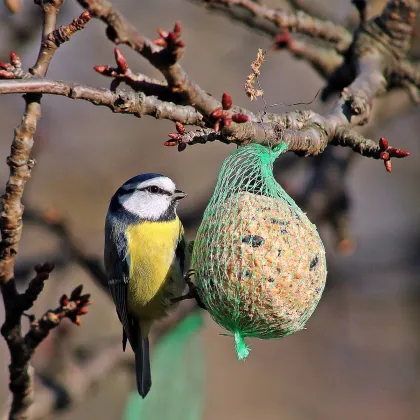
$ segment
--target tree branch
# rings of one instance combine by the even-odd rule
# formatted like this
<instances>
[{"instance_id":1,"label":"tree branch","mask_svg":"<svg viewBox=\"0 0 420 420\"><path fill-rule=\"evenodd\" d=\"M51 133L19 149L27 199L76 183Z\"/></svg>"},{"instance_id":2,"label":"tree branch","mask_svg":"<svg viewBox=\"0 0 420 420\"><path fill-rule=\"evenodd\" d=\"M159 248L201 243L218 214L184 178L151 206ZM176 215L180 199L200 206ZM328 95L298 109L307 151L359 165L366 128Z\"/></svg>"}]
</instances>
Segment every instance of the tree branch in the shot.
<instances>
[{"instance_id":1,"label":"tree branch","mask_svg":"<svg viewBox=\"0 0 420 420\"><path fill-rule=\"evenodd\" d=\"M59 307L54 310L49 310L37 321L33 316L28 334L22 337L21 326L21 318L25 311L31 308L33 304L43 289L44 283L48 278L54 267L50 262L35 267L36 275L23 294L18 294L14 280L3 285L2 290L6 314L6 319L1 329L1 333L5 339L11 355L11 362L9 366L10 376L10 382L9 387L13 395L9 416L10 420L26 419L28 410L33 402L33 370L30 365L30 361L35 350L42 340L46 338L50 330L58 326L63 318L68 318L80 326L80 316L87 313L87 306L91 303L89 295L81 295L82 287L80 286L73 291L69 299L65 295L61 298Z\"/></svg>"},{"instance_id":2,"label":"tree branch","mask_svg":"<svg viewBox=\"0 0 420 420\"><path fill-rule=\"evenodd\" d=\"M326 41L338 51L343 52L350 46L352 39L352 35L343 26L335 24L331 22L318 19L311 16L300 10L295 12L290 13L280 9L273 9L266 6L250 0L210 0L206 2L210 8L223 8L228 14L233 6L239 7L248 11L257 17L265 19L273 23L280 28L310 36L320 40Z\"/></svg>"},{"instance_id":3,"label":"tree branch","mask_svg":"<svg viewBox=\"0 0 420 420\"><path fill-rule=\"evenodd\" d=\"M30 360L34 351L37 346L53 327L59 323L63 317L78 313L83 308L78 306L69 310L54 314L56 322L52 322L52 315L46 315L33 325L24 338L21 333L21 318L24 310L29 309L43 288L43 281L47 279L53 267L47 264L36 268L37 275L23 295L18 294L14 279L14 267L22 230L22 217L24 208L21 201L25 185L31 174L35 161L30 158L37 122L40 117L40 105L41 95L37 93L29 93L24 96L26 107L20 126L16 128L10 155L7 161L10 168L10 173L5 192L1 199L2 210L0 220L1 241L0 246L0 285L5 307L6 319L1 331L8 345L11 361L9 368L10 372L10 388L13 397L9 416L10 420L26 419L28 409L33 401L32 370L30 366ZM43 77L47 72L49 64L58 45L48 39L55 29L57 15L64 0L35 0L43 11L43 25L42 40L39 55L34 67L30 69L30 73ZM19 74L20 61L16 54L11 54L12 61L11 65L16 71L15 77ZM89 15L85 13L80 29L88 19ZM68 38L79 28L75 28L68 33ZM22 77L27 74L21 73Z\"/></svg>"},{"instance_id":4,"label":"tree branch","mask_svg":"<svg viewBox=\"0 0 420 420\"><path fill-rule=\"evenodd\" d=\"M201 137L200 142L217 139L238 144L246 144L254 142L266 145L273 145L286 142L290 151L301 153L306 156L321 153L329 143L334 141L337 131L364 124L368 121L374 98L387 90L393 74L400 70L400 57L395 57L393 45L407 45L401 41L401 37L407 33L407 26L412 20L412 9L393 0L384 11L383 15L364 24L362 32L358 32L350 49L355 76L353 82L348 86L343 88L340 96L329 114L322 116L311 111L298 111L281 115L266 114L262 123L248 111L242 109L244 118L234 114L220 102L213 100L221 105L209 114L201 114L202 105L193 102L195 113L192 108L179 106L140 94L129 93L122 91L118 93L60 82L46 81L27 81L1 82L0 93L29 91L55 94L87 100L93 103L107 106L115 112L131 113L138 116L146 114L161 118L167 118L185 124L204 124L203 117L208 127L214 124L214 131L221 134ZM88 6L91 13L105 21L109 25L108 34L113 34L115 43L126 43L138 51L164 72L178 64L170 66L162 57L167 57L179 42L180 25L176 24L173 31L168 34L160 31L159 44L167 46L159 48L134 30L123 17L104 0L88 0L81 2ZM134 79L121 52L117 48L115 52L117 69L113 69L108 66L97 66L95 70L113 77ZM383 39L389 39L390 50L384 48ZM171 79L167 77L168 89L174 92ZM395 18L395 10L402 11L400 20ZM379 31L383 27L388 29L381 39ZM401 42L393 43L393 33ZM389 19L402 25L390 25ZM343 66L351 66L347 59ZM192 143L180 141L185 144L194 144L198 139ZM175 41L170 44L171 35ZM201 89L194 84L193 89ZM393 14L388 12L391 6ZM163 84L160 89L167 89Z\"/></svg>"},{"instance_id":5,"label":"tree branch","mask_svg":"<svg viewBox=\"0 0 420 420\"><path fill-rule=\"evenodd\" d=\"M159 47L138 32L125 18L125 17L106 0L77 0L81 6L89 10L92 15L107 24L107 35L109 39L117 45L124 44L129 46L140 54L145 58L154 66L161 71L167 81L172 92L182 94L185 98L187 104L194 105L195 109L203 115L206 116L210 115L216 108L220 107L220 103L216 99L209 95L189 77L182 67L176 62L181 53L177 53L175 60L170 47ZM181 27L176 25L172 33L181 31Z\"/></svg>"},{"instance_id":6,"label":"tree branch","mask_svg":"<svg viewBox=\"0 0 420 420\"><path fill-rule=\"evenodd\" d=\"M310 63L317 72L323 77L327 79L334 72L336 68L342 65L344 58L332 48L325 47L315 44L313 41L305 39L294 39L288 30L285 30L275 36L274 50L287 49L297 58L303 59Z\"/></svg>"},{"instance_id":7,"label":"tree branch","mask_svg":"<svg viewBox=\"0 0 420 420\"><path fill-rule=\"evenodd\" d=\"M116 93L106 89L100 89L78 84L73 84L45 79L34 78L27 80L0 80L0 94L23 93L25 92L49 94L63 96L73 99L78 99L85 100L97 106L106 106L115 113L133 114L138 117L145 115L151 115L158 119L168 119L186 124L200 125L203 118L193 107L176 105L173 103L161 101L155 97L149 97L142 93L120 90Z\"/></svg>"}]
</instances>

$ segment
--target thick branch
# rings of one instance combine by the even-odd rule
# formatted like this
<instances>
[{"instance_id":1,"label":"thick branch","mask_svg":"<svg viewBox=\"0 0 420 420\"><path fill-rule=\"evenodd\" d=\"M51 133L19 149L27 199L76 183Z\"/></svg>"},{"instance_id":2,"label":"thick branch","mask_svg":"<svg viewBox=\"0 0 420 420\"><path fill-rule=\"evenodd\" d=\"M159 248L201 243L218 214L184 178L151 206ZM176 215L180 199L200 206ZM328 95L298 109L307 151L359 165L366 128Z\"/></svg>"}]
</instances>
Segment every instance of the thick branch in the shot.
<instances>
[{"instance_id":1,"label":"thick branch","mask_svg":"<svg viewBox=\"0 0 420 420\"><path fill-rule=\"evenodd\" d=\"M10 168L10 173L5 192L1 200L2 211L0 221L1 240L0 249L0 284L5 306L6 320L1 331L8 345L11 358L10 369L10 388L13 397L9 415L10 420L26 419L28 415L28 409L33 401L33 393L32 370L30 362L34 349L48 333L46 326L42 319L39 322L39 330L44 334L38 334L37 340L33 340L33 329L23 338L21 332L21 318L23 311L30 308L42 289L44 281L53 267L46 265L38 267L36 277L30 284L26 292L22 295L17 294L14 278L14 264L21 236L23 207L21 201L25 185L30 176L34 161L30 156L33 144L33 139L40 114L40 105L41 95L37 93L29 93L24 96L26 105L24 114L20 126L16 128L10 155L7 161ZM43 10L43 25L42 40L38 59L30 72L42 77L46 75L49 64L59 43L55 44L50 42L49 36L54 33L58 12L64 0L36 0ZM11 66L17 71L20 66L20 59L13 53ZM87 20L83 22L75 22L75 27L69 31L68 38L77 30L82 28Z\"/></svg>"},{"instance_id":2,"label":"thick branch","mask_svg":"<svg viewBox=\"0 0 420 420\"><path fill-rule=\"evenodd\" d=\"M155 97L148 97L144 94L121 90L116 93L106 89L100 89L87 86L43 79L33 78L29 80L0 80L0 94L21 93L25 92L49 94L64 96L74 99L81 99L90 102L95 105L107 107L116 113L132 114L138 117L145 115L151 115L159 119L168 119L186 124L200 125L202 121L202 115L197 112L193 107L187 106L180 106L173 103L161 101Z\"/></svg>"},{"instance_id":3,"label":"thick branch","mask_svg":"<svg viewBox=\"0 0 420 420\"><path fill-rule=\"evenodd\" d=\"M0 285L8 281L13 277L14 257L17 253L22 227L21 221L23 210L21 199L26 181L29 179L34 162L29 156L33 145L33 137L36 130L37 121L40 117L40 103L41 95L36 93L25 95L26 108L21 124L15 131L15 136L12 144L11 153L8 159L8 164L10 168L10 176L6 188L6 192L2 199L2 210L0 224L2 239L0 250ZM32 75L45 76L54 53L61 43L69 39L73 33L83 28L90 19L88 12L83 14L70 25L62 27L54 31L58 12L63 3L63 0L38 1L44 12L43 37L38 58L35 64L30 70ZM16 70L20 70L20 59L13 53L11 66Z\"/></svg>"},{"instance_id":4,"label":"thick branch","mask_svg":"<svg viewBox=\"0 0 420 420\"><path fill-rule=\"evenodd\" d=\"M11 148L11 154L8 158L7 162L10 168L10 174L5 193L2 197L1 204L2 209L0 223L1 234L2 240L0 244L0 285L4 284L13 279L14 262L18 249L22 228L22 222L23 206L21 202L24 187L30 176L34 161L30 159L30 154L33 144L33 136L35 132L37 121L39 117L39 96L29 98L25 94L26 109L20 126L15 129L15 134Z\"/></svg>"}]
</instances>

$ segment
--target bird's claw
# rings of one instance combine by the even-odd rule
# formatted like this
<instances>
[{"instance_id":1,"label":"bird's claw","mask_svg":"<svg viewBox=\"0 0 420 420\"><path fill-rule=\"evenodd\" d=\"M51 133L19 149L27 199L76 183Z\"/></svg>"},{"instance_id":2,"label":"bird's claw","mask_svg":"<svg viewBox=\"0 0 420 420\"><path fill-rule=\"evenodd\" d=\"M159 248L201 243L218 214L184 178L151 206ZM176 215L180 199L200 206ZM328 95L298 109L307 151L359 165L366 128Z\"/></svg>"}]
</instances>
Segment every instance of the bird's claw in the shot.
<instances>
[{"instance_id":1,"label":"bird's claw","mask_svg":"<svg viewBox=\"0 0 420 420\"><path fill-rule=\"evenodd\" d=\"M198 306L203 309L207 309L205 305L202 301L198 293L198 291L197 286L191 281L191 277L194 275L194 271L195 270L191 269L185 274L184 279L189 289L188 293L182 296L175 298L172 299L172 303L176 303L187 299L195 299L197 303Z\"/></svg>"}]
</instances>

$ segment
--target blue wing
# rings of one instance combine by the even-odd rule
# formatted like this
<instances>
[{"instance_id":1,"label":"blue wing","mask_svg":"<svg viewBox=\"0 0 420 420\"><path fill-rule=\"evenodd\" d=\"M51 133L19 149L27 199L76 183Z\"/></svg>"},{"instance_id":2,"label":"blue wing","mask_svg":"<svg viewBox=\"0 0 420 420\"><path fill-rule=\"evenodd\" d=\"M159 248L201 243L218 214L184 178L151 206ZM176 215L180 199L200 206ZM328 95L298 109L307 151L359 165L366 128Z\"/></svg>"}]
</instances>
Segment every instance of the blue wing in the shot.
<instances>
[{"instance_id":1,"label":"blue wing","mask_svg":"<svg viewBox=\"0 0 420 420\"><path fill-rule=\"evenodd\" d=\"M175 256L178 261L179 261L181 272L181 274L184 274L186 258L186 245L184 237L181 234L178 240L178 243L175 252Z\"/></svg>"},{"instance_id":2,"label":"blue wing","mask_svg":"<svg viewBox=\"0 0 420 420\"><path fill-rule=\"evenodd\" d=\"M117 313L123 328L123 349L125 350L127 339L128 338L133 347L135 340L135 329L133 329L133 318L129 315L127 305L127 293L130 269L130 258L128 254L128 249L127 240L123 231L118 234L113 236L112 250L106 250L106 258L108 269L108 281L109 289L115 304Z\"/></svg>"}]
</instances>

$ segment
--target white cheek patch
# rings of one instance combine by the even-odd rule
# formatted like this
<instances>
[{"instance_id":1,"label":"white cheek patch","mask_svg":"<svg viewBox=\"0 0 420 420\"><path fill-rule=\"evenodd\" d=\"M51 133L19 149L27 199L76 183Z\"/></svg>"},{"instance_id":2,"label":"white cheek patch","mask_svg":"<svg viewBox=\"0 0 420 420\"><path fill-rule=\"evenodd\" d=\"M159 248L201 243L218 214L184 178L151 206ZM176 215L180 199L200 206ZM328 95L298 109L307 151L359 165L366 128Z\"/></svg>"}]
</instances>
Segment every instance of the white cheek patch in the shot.
<instances>
[{"instance_id":1,"label":"white cheek patch","mask_svg":"<svg viewBox=\"0 0 420 420\"><path fill-rule=\"evenodd\" d=\"M127 211L137 216L141 219L153 220L157 220L162 217L167 210L171 202L170 196L164 195L152 194L142 191L131 194L127 194L120 197L120 203Z\"/></svg>"}]
</instances>

